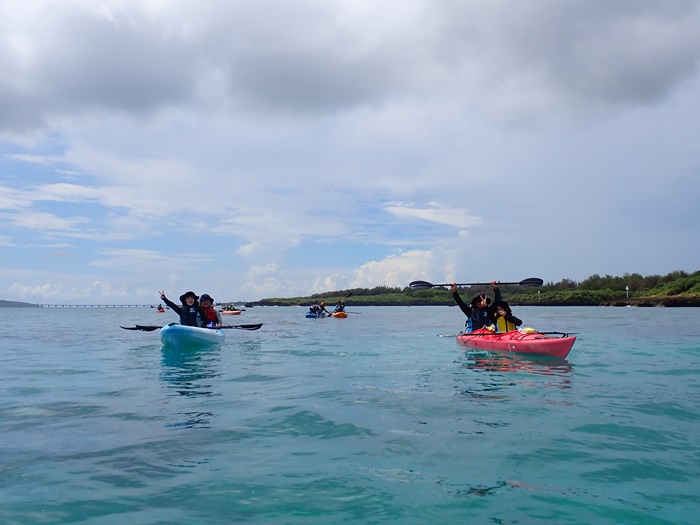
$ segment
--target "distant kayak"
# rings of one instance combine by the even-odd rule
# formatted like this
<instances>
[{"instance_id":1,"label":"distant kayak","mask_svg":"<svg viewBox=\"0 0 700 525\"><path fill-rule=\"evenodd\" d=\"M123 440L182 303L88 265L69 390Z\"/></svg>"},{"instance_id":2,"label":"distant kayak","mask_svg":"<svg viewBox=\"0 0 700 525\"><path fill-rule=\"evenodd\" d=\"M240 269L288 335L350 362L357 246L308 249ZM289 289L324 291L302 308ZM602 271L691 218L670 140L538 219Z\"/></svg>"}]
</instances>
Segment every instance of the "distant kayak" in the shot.
<instances>
[{"instance_id":1,"label":"distant kayak","mask_svg":"<svg viewBox=\"0 0 700 525\"><path fill-rule=\"evenodd\" d=\"M187 326L173 323L162 327L160 331L161 341L164 345L170 346L175 348L208 346L224 342L225 336L224 331L220 329L213 329Z\"/></svg>"},{"instance_id":2,"label":"distant kayak","mask_svg":"<svg viewBox=\"0 0 700 525\"><path fill-rule=\"evenodd\" d=\"M239 315L241 314L241 310L224 310L220 312L223 315Z\"/></svg>"},{"instance_id":3,"label":"distant kayak","mask_svg":"<svg viewBox=\"0 0 700 525\"><path fill-rule=\"evenodd\" d=\"M340 318L345 318L349 315L347 313L343 312L335 312L331 314L333 317Z\"/></svg>"},{"instance_id":4,"label":"distant kayak","mask_svg":"<svg viewBox=\"0 0 700 525\"><path fill-rule=\"evenodd\" d=\"M554 357L563 359L568 355L577 337L562 333L555 337L534 331L530 332L513 331L504 333L494 333L484 329L479 329L469 333L460 333L457 337L458 342L470 347L485 350L500 351Z\"/></svg>"},{"instance_id":5,"label":"distant kayak","mask_svg":"<svg viewBox=\"0 0 700 525\"><path fill-rule=\"evenodd\" d=\"M313 313L311 312L307 312L305 315L306 318L323 318L327 317L327 314L323 312L320 314Z\"/></svg>"},{"instance_id":6,"label":"distant kayak","mask_svg":"<svg viewBox=\"0 0 700 525\"><path fill-rule=\"evenodd\" d=\"M157 311L156 309L157 313L163 313L166 311L163 309L157 309Z\"/></svg>"}]
</instances>

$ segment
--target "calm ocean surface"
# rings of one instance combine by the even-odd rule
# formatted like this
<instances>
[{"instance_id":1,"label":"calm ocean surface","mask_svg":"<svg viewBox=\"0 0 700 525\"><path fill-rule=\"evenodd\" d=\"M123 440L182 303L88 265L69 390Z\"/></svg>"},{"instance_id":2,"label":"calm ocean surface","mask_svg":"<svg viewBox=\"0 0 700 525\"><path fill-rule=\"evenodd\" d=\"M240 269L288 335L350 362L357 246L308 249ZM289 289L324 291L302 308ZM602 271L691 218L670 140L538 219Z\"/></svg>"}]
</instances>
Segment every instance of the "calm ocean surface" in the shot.
<instances>
[{"instance_id":1,"label":"calm ocean surface","mask_svg":"<svg viewBox=\"0 0 700 525\"><path fill-rule=\"evenodd\" d=\"M2 400L0 404L0 524L9 525L74 523L131 525L263 523L280 524L379 523L572 524L697 524L700 516L700 309L517 307L515 314L537 329L580 333L567 361L466 351L450 336L462 328L465 316L457 309L444 307L348 307L348 319L304 319L305 308L254 308L224 320L231 324L264 322L259 332L228 330L224 346L178 353L161 347L158 332L123 331L118 325L161 324L177 320L173 313L139 308L1 309L5 325L0 343Z\"/></svg>"}]
</instances>

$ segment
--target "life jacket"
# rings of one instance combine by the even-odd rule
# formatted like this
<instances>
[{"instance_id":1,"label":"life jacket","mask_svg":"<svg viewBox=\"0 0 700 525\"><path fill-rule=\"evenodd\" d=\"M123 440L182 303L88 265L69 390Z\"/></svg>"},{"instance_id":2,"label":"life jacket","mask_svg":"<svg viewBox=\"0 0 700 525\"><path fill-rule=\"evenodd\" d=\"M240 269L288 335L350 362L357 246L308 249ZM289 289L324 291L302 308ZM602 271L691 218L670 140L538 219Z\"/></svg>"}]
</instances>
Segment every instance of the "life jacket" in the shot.
<instances>
[{"instance_id":1,"label":"life jacket","mask_svg":"<svg viewBox=\"0 0 700 525\"><path fill-rule=\"evenodd\" d=\"M203 310L207 318L206 321L216 323L217 319L217 314L216 310L212 307L208 307L206 308L202 307Z\"/></svg>"},{"instance_id":2,"label":"life jacket","mask_svg":"<svg viewBox=\"0 0 700 525\"><path fill-rule=\"evenodd\" d=\"M474 307L473 306L471 310L472 314L467 319L465 326L465 332L470 333L474 330L485 327L492 324L489 314L489 310L487 308L481 309Z\"/></svg>"},{"instance_id":3,"label":"life jacket","mask_svg":"<svg viewBox=\"0 0 700 525\"><path fill-rule=\"evenodd\" d=\"M187 326L197 326L198 319L199 315L196 305L190 306L183 304L180 308L180 324Z\"/></svg>"},{"instance_id":4,"label":"life jacket","mask_svg":"<svg viewBox=\"0 0 700 525\"><path fill-rule=\"evenodd\" d=\"M503 332L512 331L517 329L516 325L508 321L502 316L498 316L496 320L496 325L498 332Z\"/></svg>"}]
</instances>

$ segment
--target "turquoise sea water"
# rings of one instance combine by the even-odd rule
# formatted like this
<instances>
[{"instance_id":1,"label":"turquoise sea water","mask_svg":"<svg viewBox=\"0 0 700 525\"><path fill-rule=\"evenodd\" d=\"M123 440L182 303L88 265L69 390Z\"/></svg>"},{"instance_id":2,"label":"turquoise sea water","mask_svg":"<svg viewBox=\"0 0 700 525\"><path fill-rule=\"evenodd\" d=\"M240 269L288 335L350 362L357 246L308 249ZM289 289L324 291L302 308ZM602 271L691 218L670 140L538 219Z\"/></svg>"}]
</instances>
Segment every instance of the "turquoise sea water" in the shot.
<instances>
[{"instance_id":1,"label":"turquoise sea water","mask_svg":"<svg viewBox=\"0 0 700 525\"><path fill-rule=\"evenodd\" d=\"M696 524L700 510L700 309L584 308L519 307L516 314L537 329L579 332L579 337L567 361L466 351L452 337L465 322L459 309L443 307L351 308L347 319L304 319L304 308L254 308L225 320L231 324L264 322L259 332L228 331L225 345L211 349L176 352L161 347L158 333L123 331L118 325L161 324L175 320L174 313L132 308L2 309L0 435L0 523L11 525L74 523L131 525L261 523L286 524L369 523L595 524Z\"/></svg>"}]
</instances>

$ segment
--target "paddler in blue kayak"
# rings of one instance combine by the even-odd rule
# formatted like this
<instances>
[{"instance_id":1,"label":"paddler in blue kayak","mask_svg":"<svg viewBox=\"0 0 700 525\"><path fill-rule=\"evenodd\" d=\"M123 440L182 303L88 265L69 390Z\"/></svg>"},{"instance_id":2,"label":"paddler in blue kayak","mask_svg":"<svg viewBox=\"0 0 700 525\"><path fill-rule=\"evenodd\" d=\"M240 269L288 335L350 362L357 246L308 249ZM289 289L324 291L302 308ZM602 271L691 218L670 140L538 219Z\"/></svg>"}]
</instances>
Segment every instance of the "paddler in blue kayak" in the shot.
<instances>
[{"instance_id":1,"label":"paddler in blue kayak","mask_svg":"<svg viewBox=\"0 0 700 525\"><path fill-rule=\"evenodd\" d=\"M330 313L326 308L326 304L323 300L318 304L317 309L317 316L320 318L324 318L331 315L331 311Z\"/></svg>"},{"instance_id":2,"label":"paddler in blue kayak","mask_svg":"<svg viewBox=\"0 0 700 525\"><path fill-rule=\"evenodd\" d=\"M203 327L207 327L220 328L222 324L221 314L213 308L214 301L210 295L205 293L199 298L199 302L204 314L199 321L198 326Z\"/></svg>"},{"instance_id":3,"label":"paddler in blue kayak","mask_svg":"<svg viewBox=\"0 0 700 525\"><path fill-rule=\"evenodd\" d=\"M167 298L164 291L160 291L160 297L168 306L180 316L180 324L187 326L198 326L198 320L206 318L206 315L197 302L199 298L193 291L189 291L180 296L181 305L179 306L174 303Z\"/></svg>"}]
</instances>

